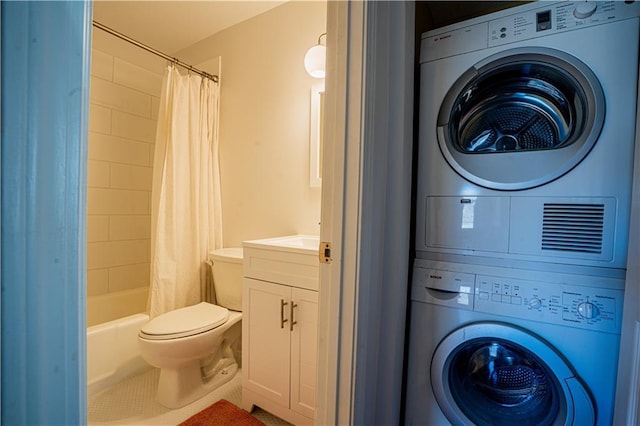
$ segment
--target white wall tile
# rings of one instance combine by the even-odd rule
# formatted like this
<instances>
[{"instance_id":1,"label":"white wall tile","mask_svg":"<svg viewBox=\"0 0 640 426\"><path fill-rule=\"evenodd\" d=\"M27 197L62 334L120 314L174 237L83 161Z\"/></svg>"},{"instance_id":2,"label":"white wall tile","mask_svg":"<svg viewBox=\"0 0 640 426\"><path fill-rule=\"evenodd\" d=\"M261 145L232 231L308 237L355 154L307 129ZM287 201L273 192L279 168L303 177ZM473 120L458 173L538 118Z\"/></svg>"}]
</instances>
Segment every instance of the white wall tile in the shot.
<instances>
[{"instance_id":1,"label":"white wall tile","mask_svg":"<svg viewBox=\"0 0 640 426\"><path fill-rule=\"evenodd\" d=\"M87 215L87 242L92 242L105 241L109 240L109 216L99 215Z\"/></svg>"},{"instance_id":2,"label":"white wall tile","mask_svg":"<svg viewBox=\"0 0 640 426\"><path fill-rule=\"evenodd\" d=\"M140 263L142 264L127 265L125 266L109 268L109 292L114 292L132 289L140 287L149 286L150 263Z\"/></svg>"},{"instance_id":3,"label":"white wall tile","mask_svg":"<svg viewBox=\"0 0 640 426\"><path fill-rule=\"evenodd\" d=\"M132 240L128 241L116 241L87 243L87 267L89 270L93 269L106 268L149 262L149 244L148 240Z\"/></svg>"},{"instance_id":4,"label":"white wall tile","mask_svg":"<svg viewBox=\"0 0 640 426\"><path fill-rule=\"evenodd\" d=\"M150 215L134 216L130 215L109 216L109 240L150 239Z\"/></svg>"},{"instance_id":5,"label":"white wall tile","mask_svg":"<svg viewBox=\"0 0 640 426\"><path fill-rule=\"evenodd\" d=\"M112 127L111 131L113 135L119 136L140 141L151 143L155 142L156 127L157 121L114 110L112 113Z\"/></svg>"},{"instance_id":6,"label":"white wall tile","mask_svg":"<svg viewBox=\"0 0 640 426\"><path fill-rule=\"evenodd\" d=\"M143 215L150 214L150 193L145 191L137 191L94 188L88 188L88 203L87 210L88 214L101 215Z\"/></svg>"},{"instance_id":7,"label":"white wall tile","mask_svg":"<svg viewBox=\"0 0 640 426\"><path fill-rule=\"evenodd\" d=\"M154 164L155 148L155 144L151 144L149 150L149 164L153 169ZM153 183L153 177L152 179L152 185Z\"/></svg>"},{"instance_id":8,"label":"white wall tile","mask_svg":"<svg viewBox=\"0 0 640 426\"><path fill-rule=\"evenodd\" d=\"M150 166L150 144L136 141L119 137L90 132L89 137L89 147L88 151L89 159L114 162L127 164L146 166Z\"/></svg>"},{"instance_id":9,"label":"white wall tile","mask_svg":"<svg viewBox=\"0 0 640 426\"><path fill-rule=\"evenodd\" d=\"M93 31L92 39L93 47L101 51L123 59L127 61L159 74L163 74L167 64L166 60L156 55L146 51L132 44L100 30Z\"/></svg>"},{"instance_id":10,"label":"white wall tile","mask_svg":"<svg viewBox=\"0 0 640 426\"><path fill-rule=\"evenodd\" d=\"M87 296L94 296L108 293L109 289L109 273L108 269L94 269L87 271Z\"/></svg>"},{"instance_id":11,"label":"white wall tile","mask_svg":"<svg viewBox=\"0 0 640 426\"><path fill-rule=\"evenodd\" d=\"M126 189L143 190L151 191L152 171L152 167L144 167L111 163L110 186L112 188Z\"/></svg>"},{"instance_id":12,"label":"white wall tile","mask_svg":"<svg viewBox=\"0 0 640 426\"><path fill-rule=\"evenodd\" d=\"M151 96L136 90L96 77L91 77L91 103L95 103L121 111L145 117L150 117L151 111Z\"/></svg>"},{"instance_id":13,"label":"white wall tile","mask_svg":"<svg viewBox=\"0 0 640 426\"><path fill-rule=\"evenodd\" d=\"M92 325L146 310L148 287L150 239L150 198L154 143L159 101L165 62L138 48L118 40L98 30L94 33L92 62L88 179L87 255L88 275L87 321Z\"/></svg>"},{"instance_id":14,"label":"white wall tile","mask_svg":"<svg viewBox=\"0 0 640 426\"><path fill-rule=\"evenodd\" d=\"M114 57L106 53L96 49L92 49L91 64L91 75L96 76L109 81L113 81L113 73Z\"/></svg>"},{"instance_id":15,"label":"white wall tile","mask_svg":"<svg viewBox=\"0 0 640 426\"><path fill-rule=\"evenodd\" d=\"M95 132L106 134L110 134L111 128L111 109L106 107L101 106L98 104L92 103L90 106L89 130Z\"/></svg>"},{"instance_id":16,"label":"white wall tile","mask_svg":"<svg viewBox=\"0 0 640 426\"><path fill-rule=\"evenodd\" d=\"M113 81L127 87L132 88L153 96L159 97L161 92L162 84L162 76L148 70L116 57L114 60L114 74Z\"/></svg>"},{"instance_id":17,"label":"white wall tile","mask_svg":"<svg viewBox=\"0 0 640 426\"><path fill-rule=\"evenodd\" d=\"M152 97L151 102L151 118L157 121L159 112L160 98L158 97Z\"/></svg>"},{"instance_id":18,"label":"white wall tile","mask_svg":"<svg viewBox=\"0 0 640 426\"><path fill-rule=\"evenodd\" d=\"M102 161L93 160L89 160L88 165L87 178L89 187L101 187L108 188L110 185L110 163Z\"/></svg>"}]
</instances>

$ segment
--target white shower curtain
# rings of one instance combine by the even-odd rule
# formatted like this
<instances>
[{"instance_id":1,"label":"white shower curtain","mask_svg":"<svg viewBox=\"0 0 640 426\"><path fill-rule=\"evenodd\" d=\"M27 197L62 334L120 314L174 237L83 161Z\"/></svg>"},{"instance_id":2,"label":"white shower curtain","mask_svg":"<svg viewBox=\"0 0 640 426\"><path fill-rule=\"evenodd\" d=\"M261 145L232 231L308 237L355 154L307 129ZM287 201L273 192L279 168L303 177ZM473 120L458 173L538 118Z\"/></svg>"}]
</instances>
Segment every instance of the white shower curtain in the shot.
<instances>
[{"instance_id":1,"label":"white shower curtain","mask_svg":"<svg viewBox=\"0 0 640 426\"><path fill-rule=\"evenodd\" d=\"M182 76L174 64L167 67L161 99L156 136L152 189L151 212L151 267L149 299L149 314L153 317L165 312L197 303L202 300L202 290L207 280L207 251L222 247L221 207L218 150L218 124L219 86L211 80L194 74Z\"/></svg>"}]
</instances>

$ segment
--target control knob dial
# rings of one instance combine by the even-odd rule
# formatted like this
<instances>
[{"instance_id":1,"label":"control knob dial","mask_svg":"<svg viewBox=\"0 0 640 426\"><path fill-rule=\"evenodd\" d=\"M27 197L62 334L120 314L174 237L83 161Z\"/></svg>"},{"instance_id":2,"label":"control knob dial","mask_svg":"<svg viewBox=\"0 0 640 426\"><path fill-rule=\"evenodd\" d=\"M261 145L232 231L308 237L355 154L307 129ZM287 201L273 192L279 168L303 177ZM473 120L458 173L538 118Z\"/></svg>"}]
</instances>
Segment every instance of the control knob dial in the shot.
<instances>
[{"instance_id":1,"label":"control knob dial","mask_svg":"<svg viewBox=\"0 0 640 426\"><path fill-rule=\"evenodd\" d=\"M542 305L542 303L540 299L535 297L531 299L530 299L528 303L531 308L534 309L539 309Z\"/></svg>"},{"instance_id":2,"label":"control knob dial","mask_svg":"<svg viewBox=\"0 0 640 426\"><path fill-rule=\"evenodd\" d=\"M578 19L585 19L589 17L594 14L597 8L597 3L588 1L579 2L572 14Z\"/></svg>"},{"instance_id":3,"label":"control knob dial","mask_svg":"<svg viewBox=\"0 0 640 426\"><path fill-rule=\"evenodd\" d=\"M579 304L577 308L578 314L582 317L586 319L591 319L595 318L599 316L600 312L599 308L594 304L590 302L584 302Z\"/></svg>"}]
</instances>

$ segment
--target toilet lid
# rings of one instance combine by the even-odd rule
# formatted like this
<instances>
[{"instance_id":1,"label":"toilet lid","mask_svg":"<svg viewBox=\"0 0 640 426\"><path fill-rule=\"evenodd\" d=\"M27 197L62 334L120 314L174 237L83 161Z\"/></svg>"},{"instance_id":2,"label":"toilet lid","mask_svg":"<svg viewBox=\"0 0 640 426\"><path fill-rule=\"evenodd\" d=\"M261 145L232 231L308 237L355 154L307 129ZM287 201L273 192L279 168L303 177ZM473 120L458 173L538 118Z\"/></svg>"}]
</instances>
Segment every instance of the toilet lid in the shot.
<instances>
[{"instance_id":1,"label":"toilet lid","mask_svg":"<svg viewBox=\"0 0 640 426\"><path fill-rule=\"evenodd\" d=\"M229 312L227 308L204 302L198 304L182 308L162 314L146 323L141 329L140 335L144 338L158 340L164 340L190 336L205 332L215 328L223 324L228 320Z\"/></svg>"}]
</instances>

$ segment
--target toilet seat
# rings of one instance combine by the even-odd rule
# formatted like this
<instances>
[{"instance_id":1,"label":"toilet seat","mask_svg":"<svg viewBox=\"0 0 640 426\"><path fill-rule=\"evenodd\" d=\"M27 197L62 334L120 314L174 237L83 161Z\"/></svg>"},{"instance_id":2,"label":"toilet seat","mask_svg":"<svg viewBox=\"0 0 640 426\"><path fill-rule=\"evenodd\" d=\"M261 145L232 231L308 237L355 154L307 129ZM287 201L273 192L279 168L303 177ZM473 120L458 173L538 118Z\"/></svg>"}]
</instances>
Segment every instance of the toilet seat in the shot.
<instances>
[{"instance_id":1,"label":"toilet seat","mask_svg":"<svg viewBox=\"0 0 640 426\"><path fill-rule=\"evenodd\" d=\"M209 331L227 322L229 315L228 309L220 306L204 302L198 304L182 308L162 314L146 323L141 329L140 334L141 338L152 340L165 340L181 338L191 336Z\"/></svg>"}]
</instances>

